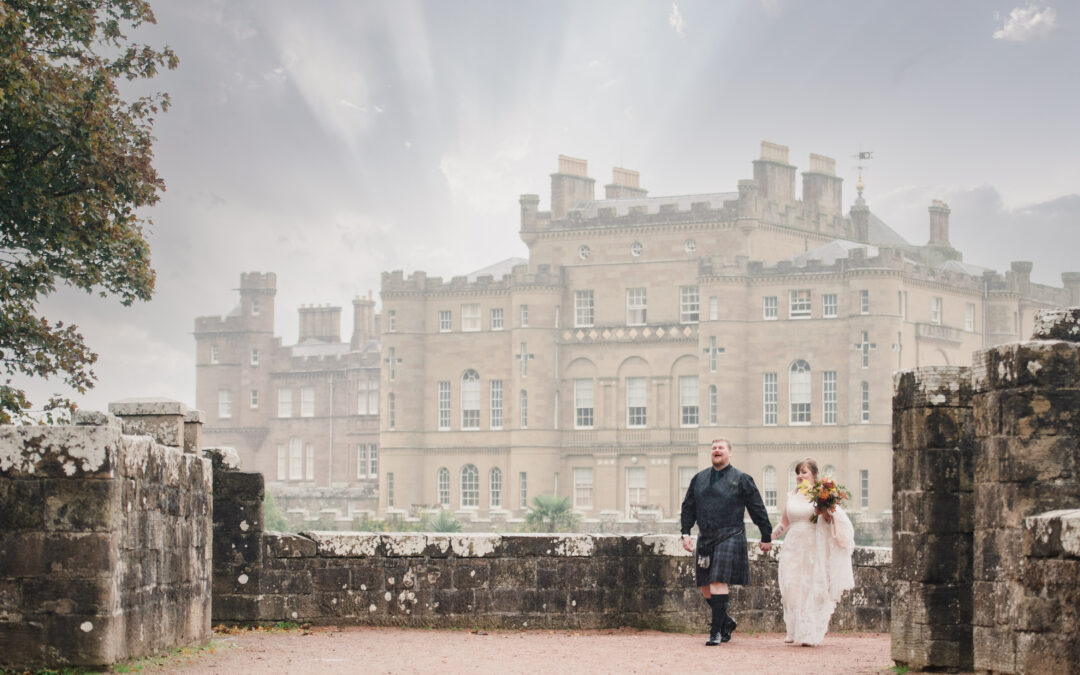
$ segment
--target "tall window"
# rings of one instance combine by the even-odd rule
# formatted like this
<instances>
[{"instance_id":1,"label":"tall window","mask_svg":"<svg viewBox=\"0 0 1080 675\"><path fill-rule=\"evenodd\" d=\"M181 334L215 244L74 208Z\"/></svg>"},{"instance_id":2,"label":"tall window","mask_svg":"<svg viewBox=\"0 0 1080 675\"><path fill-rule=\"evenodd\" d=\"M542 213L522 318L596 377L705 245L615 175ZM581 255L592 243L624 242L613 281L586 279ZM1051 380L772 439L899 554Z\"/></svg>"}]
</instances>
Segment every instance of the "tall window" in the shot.
<instances>
[{"instance_id":1,"label":"tall window","mask_svg":"<svg viewBox=\"0 0 1080 675\"><path fill-rule=\"evenodd\" d=\"M501 508L502 475L501 470L497 467L493 467L489 473L489 486L490 508Z\"/></svg>"},{"instance_id":2,"label":"tall window","mask_svg":"<svg viewBox=\"0 0 1080 675\"><path fill-rule=\"evenodd\" d=\"M837 423L837 404L838 400L837 381L837 371L823 371L823 424L829 425L833 425Z\"/></svg>"},{"instance_id":3,"label":"tall window","mask_svg":"<svg viewBox=\"0 0 1080 675\"><path fill-rule=\"evenodd\" d=\"M303 446L302 441L298 438L291 438L289 442L289 478L292 480L303 480L303 455L302 457Z\"/></svg>"},{"instance_id":4,"label":"tall window","mask_svg":"<svg viewBox=\"0 0 1080 675\"><path fill-rule=\"evenodd\" d=\"M869 506L869 471L866 469L861 469L859 473L860 475L860 507L866 510Z\"/></svg>"},{"instance_id":5,"label":"tall window","mask_svg":"<svg viewBox=\"0 0 1080 675\"><path fill-rule=\"evenodd\" d=\"M313 417L315 412L315 391L314 387L303 387L301 390L301 406L300 417Z\"/></svg>"},{"instance_id":6,"label":"tall window","mask_svg":"<svg viewBox=\"0 0 1080 675\"><path fill-rule=\"evenodd\" d=\"M306 476L309 481L314 480L315 470L315 456L314 445L308 443L305 448L306 460Z\"/></svg>"},{"instance_id":7,"label":"tall window","mask_svg":"<svg viewBox=\"0 0 1080 675\"><path fill-rule=\"evenodd\" d=\"M521 304L519 310L519 321L520 327L528 327L528 321L529 317L528 306L527 304Z\"/></svg>"},{"instance_id":8,"label":"tall window","mask_svg":"<svg viewBox=\"0 0 1080 675\"><path fill-rule=\"evenodd\" d=\"M504 324L504 313L503 308L492 308L490 311L490 329L493 331L503 330Z\"/></svg>"},{"instance_id":9,"label":"tall window","mask_svg":"<svg viewBox=\"0 0 1080 675\"><path fill-rule=\"evenodd\" d=\"M476 332L481 330L481 309L479 304L465 304L461 306L461 330L464 332Z\"/></svg>"},{"instance_id":10,"label":"tall window","mask_svg":"<svg viewBox=\"0 0 1080 675\"><path fill-rule=\"evenodd\" d=\"M279 444L277 447L277 481L283 481L288 479L288 460L287 447L283 444Z\"/></svg>"},{"instance_id":11,"label":"tall window","mask_svg":"<svg viewBox=\"0 0 1080 675\"><path fill-rule=\"evenodd\" d=\"M490 384L490 425L492 429L501 429L503 425L503 389L501 380L493 380Z\"/></svg>"},{"instance_id":12,"label":"tall window","mask_svg":"<svg viewBox=\"0 0 1080 675\"><path fill-rule=\"evenodd\" d=\"M680 319L681 323L697 323L699 320L699 288L695 285L680 287Z\"/></svg>"},{"instance_id":13,"label":"tall window","mask_svg":"<svg viewBox=\"0 0 1080 675\"><path fill-rule=\"evenodd\" d=\"M591 509L593 505L593 468L573 468L574 494L574 507L580 509Z\"/></svg>"},{"instance_id":14,"label":"tall window","mask_svg":"<svg viewBox=\"0 0 1080 675\"><path fill-rule=\"evenodd\" d=\"M694 476L697 472L697 467L689 466L683 466L678 468L678 495L685 495Z\"/></svg>"},{"instance_id":15,"label":"tall window","mask_svg":"<svg viewBox=\"0 0 1080 675\"><path fill-rule=\"evenodd\" d=\"M592 290L583 290L579 291L575 291L575 326L580 327L588 327L594 325L594 294Z\"/></svg>"},{"instance_id":16,"label":"tall window","mask_svg":"<svg viewBox=\"0 0 1080 675\"><path fill-rule=\"evenodd\" d=\"M627 504L630 509L636 509L647 505L647 479L645 467L628 467L626 476L627 482Z\"/></svg>"},{"instance_id":17,"label":"tall window","mask_svg":"<svg viewBox=\"0 0 1080 675\"><path fill-rule=\"evenodd\" d=\"M387 332L391 333L396 332L396 310L387 310Z\"/></svg>"},{"instance_id":18,"label":"tall window","mask_svg":"<svg viewBox=\"0 0 1080 675\"><path fill-rule=\"evenodd\" d=\"M811 423L811 376L810 365L804 360L797 360L791 366L789 376L790 424L795 425Z\"/></svg>"},{"instance_id":19,"label":"tall window","mask_svg":"<svg viewBox=\"0 0 1080 675\"><path fill-rule=\"evenodd\" d=\"M450 427L451 411L451 387L449 381L438 381L438 430L448 430Z\"/></svg>"},{"instance_id":20,"label":"tall window","mask_svg":"<svg viewBox=\"0 0 1080 675\"><path fill-rule=\"evenodd\" d=\"M259 302L257 298L253 298L251 302L251 315L258 316L260 312Z\"/></svg>"},{"instance_id":21,"label":"tall window","mask_svg":"<svg viewBox=\"0 0 1080 675\"><path fill-rule=\"evenodd\" d=\"M860 291L860 314L869 314L870 310L870 297L869 290L864 289Z\"/></svg>"},{"instance_id":22,"label":"tall window","mask_svg":"<svg viewBox=\"0 0 1080 675\"><path fill-rule=\"evenodd\" d=\"M392 383L396 378L396 364L398 360L396 356L394 347L389 347L389 355L386 361L388 368L388 378Z\"/></svg>"},{"instance_id":23,"label":"tall window","mask_svg":"<svg viewBox=\"0 0 1080 675\"><path fill-rule=\"evenodd\" d=\"M789 318L796 319L811 317L811 292L807 289L801 289L799 290L791 290L789 293Z\"/></svg>"},{"instance_id":24,"label":"tall window","mask_svg":"<svg viewBox=\"0 0 1080 675\"><path fill-rule=\"evenodd\" d=\"M627 314L626 323L632 326L647 324L646 315L646 311L647 297L645 288L631 288L626 291Z\"/></svg>"},{"instance_id":25,"label":"tall window","mask_svg":"<svg viewBox=\"0 0 1080 675\"><path fill-rule=\"evenodd\" d=\"M822 475L825 476L836 477L836 471L835 466L831 465L826 465L822 471Z\"/></svg>"},{"instance_id":26,"label":"tall window","mask_svg":"<svg viewBox=\"0 0 1080 675\"><path fill-rule=\"evenodd\" d=\"M931 301L931 323L940 325L942 322L942 297L933 297Z\"/></svg>"},{"instance_id":27,"label":"tall window","mask_svg":"<svg viewBox=\"0 0 1080 675\"><path fill-rule=\"evenodd\" d=\"M438 470L437 475L437 494L438 504L443 508L448 508L450 504L450 478L448 469L444 467Z\"/></svg>"},{"instance_id":28,"label":"tall window","mask_svg":"<svg viewBox=\"0 0 1080 675\"><path fill-rule=\"evenodd\" d=\"M478 374L474 369L469 369L462 375L461 390L461 429L478 429L480 417L480 379Z\"/></svg>"},{"instance_id":29,"label":"tall window","mask_svg":"<svg viewBox=\"0 0 1080 675\"><path fill-rule=\"evenodd\" d=\"M777 507L777 479L776 470L772 465L764 467L762 484L763 488L763 500L766 507Z\"/></svg>"},{"instance_id":30,"label":"tall window","mask_svg":"<svg viewBox=\"0 0 1080 675\"><path fill-rule=\"evenodd\" d=\"M627 427L645 427L647 423L647 394L646 377L633 377L626 380L627 412Z\"/></svg>"},{"instance_id":31,"label":"tall window","mask_svg":"<svg viewBox=\"0 0 1080 675\"><path fill-rule=\"evenodd\" d=\"M257 389L250 389L250 403L249 407L254 410L259 408L259 393Z\"/></svg>"},{"instance_id":32,"label":"tall window","mask_svg":"<svg viewBox=\"0 0 1080 675\"><path fill-rule=\"evenodd\" d=\"M972 303L966 303L965 308L965 312L964 327L965 331L970 332L974 331L975 313L975 305Z\"/></svg>"},{"instance_id":33,"label":"tall window","mask_svg":"<svg viewBox=\"0 0 1080 675\"><path fill-rule=\"evenodd\" d=\"M719 351L717 347L717 341L715 336L709 336L709 347L707 348L709 363L709 371L715 373L717 369L718 355Z\"/></svg>"},{"instance_id":34,"label":"tall window","mask_svg":"<svg viewBox=\"0 0 1080 675\"><path fill-rule=\"evenodd\" d=\"M763 424L767 426L777 425L778 421L778 380L777 373L773 372L766 372L763 376Z\"/></svg>"},{"instance_id":35,"label":"tall window","mask_svg":"<svg viewBox=\"0 0 1080 675\"><path fill-rule=\"evenodd\" d=\"M823 294L822 299L822 314L824 318L836 318L838 315L838 300L836 294Z\"/></svg>"},{"instance_id":36,"label":"tall window","mask_svg":"<svg viewBox=\"0 0 1080 675\"><path fill-rule=\"evenodd\" d=\"M520 428L524 429L528 428L528 397L527 390L522 389L520 392L519 400L520 416Z\"/></svg>"},{"instance_id":37,"label":"tall window","mask_svg":"<svg viewBox=\"0 0 1080 675\"><path fill-rule=\"evenodd\" d=\"M394 476L394 472L387 472L387 504L390 508L394 507L395 501L394 489L395 485Z\"/></svg>"},{"instance_id":38,"label":"tall window","mask_svg":"<svg viewBox=\"0 0 1080 675\"><path fill-rule=\"evenodd\" d=\"M680 392L680 425L684 427L697 426L699 422L698 376L679 376Z\"/></svg>"},{"instance_id":39,"label":"tall window","mask_svg":"<svg viewBox=\"0 0 1080 675\"><path fill-rule=\"evenodd\" d=\"M362 479L367 477L367 445L363 443L359 443L356 447L356 479Z\"/></svg>"},{"instance_id":40,"label":"tall window","mask_svg":"<svg viewBox=\"0 0 1080 675\"><path fill-rule=\"evenodd\" d=\"M861 367L865 369L869 367L869 356L871 348L876 348L875 344L870 342L869 339L868 331L862 331L861 336L861 341L858 346L861 353Z\"/></svg>"},{"instance_id":41,"label":"tall window","mask_svg":"<svg viewBox=\"0 0 1080 675\"><path fill-rule=\"evenodd\" d=\"M251 366L259 366L259 352L258 348L251 348L249 356L249 362Z\"/></svg>"},{"instance_id":42,"label":"tall window","mask_svg":"<svg viewBox=\"0 0 1080 675\"><path fill-rule=\"evenodd\" d=\"M527 477L527 472L519 472L519 508L527 508L528 502Z\"/></svg>"},{"instance_id":43,"label":"tall window","mask_svg":"<svg viewBox=\"0 0 1080 675\"><path fill-rule=\"evenodd\" d=\"M226 389L222 389L218 391L218 415L220 419L224 419L231 418L231 391Z\"/></svg>"},{"instance_id":44,"label":"tall window","mask_svg":"<svg viewBox=\"0 0 1080 675\"><path fill-rule=\"evenodd\" d=\"M378 473L378 448L377 444L368 444L369 477L375 477Z\"/></svg>"},{"instance_id":45,"label":"tall window","mask_svg":"<svg viewBox=\"0 0 1080 675\"><path fill-rule=\"evenodd\" d=\"M718 296L710 296L709 301L709 319L713 321L718 320Z\"/></svg>"},{"instance_id":46,"label":"tall window","mask_svg":"<svg viewBox=\"0 0 1080 675\"><path fill-rule=\"evenodd\" d=\"M718 409L718 391L716 385L709 385L709 425L717 425Z\"/></svg>"},{"instance_id":47,"label":"tall window","mask_svg":"<svg viewBox=\"0 0 1080 675\"><path fill-rule=\"evenodd\" d=\"M210 344L210 363L215 364L219 363L219 354L220 356L219 348L217 344Z\"/></svg>"},{"instance_id":48,"label":"tall window","mask_svg":"<svg viewBox=\"0 0 1080 675\"><path fill-rule=\"evenodd\" d=\"M378 399L379 393L377 380L371 380L365 379L358 381L357 413L363 415L373 415L378 413Z\"/></svg>"},{"instance_id":49,"label":"tall window","mask_svg":"<svg viewBox=\"0 0 1080 675\"><path fill-rule=\"evenodd\" d=\"M479 470L472 464L467 464L461 468L460 480L461 488L461 505L466 508L471 507L478 507L479 503Z\"/></svg>"},{"instance_id":50,"label":"tall window","mask_svg":"<svg viewBox=\"0 0 1080 675\"><path fill-rule=\"evenodd\" d=\"M776 320L778 317L778 301L777 296L765 296L763 299L763 319L768 320Z\"/></svg>"},{"instance_id":51,"label":"tall window","mask_svg":"<svg viewBox=\"0 0 1080 675\"><path fill-rule=\"evenodd\" d=\"M439 318L439 332L450 332L452 329L452 312L449 310L440 310L438 314Z\"/></svg>"},{"instance_id":52,"label":"tall window","mask_svg":"<svg viewBox=\"0 0 1080 675\"><path fill-rule=\"evenodd\" d=\"M389 393L387 399L387 424L389 430L394 430L396 423L395 396L393 393Z\"/></svg>"},{"instance_id":53,"label":"tall window","mask_svg":"<svg viewBox=\"0 0 1080 675\"><path fill-rule=\"evenodd\" d=\"M281 388L283 389L278 389L278 411L277 416L281 418L286 418L291 416L292 412L292 389Z\"/></svg>"},{"instance_id":54,"label":"tall window","mask_svg":"<svg viewBox=\"0 0 1080 675\"><path fill-rule=\"evenodd\" d=\"M870 423L870 395L869 382L863 381L861 384L861 423Z\"/></svg>"},{"instance_id":55,"label":"tall window","mask_svg":"<svg viewBox=\"0 0 1080 675\"><path fill-rule=\"evenodd\" d=\"M594 406L593 387L594 383L592 379L574 379L574 388L575 428L582 429L588 429L593 427L594 419Z\"/></svg>"}]
</instances>

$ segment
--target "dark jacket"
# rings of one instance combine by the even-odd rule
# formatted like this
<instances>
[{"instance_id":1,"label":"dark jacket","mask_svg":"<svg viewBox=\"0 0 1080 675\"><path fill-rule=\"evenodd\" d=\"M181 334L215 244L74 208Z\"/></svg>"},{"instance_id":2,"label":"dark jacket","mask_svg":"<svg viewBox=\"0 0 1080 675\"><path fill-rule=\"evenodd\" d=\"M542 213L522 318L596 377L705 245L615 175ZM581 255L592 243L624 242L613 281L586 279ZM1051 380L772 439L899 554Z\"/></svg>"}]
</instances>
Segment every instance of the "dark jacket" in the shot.
<instances>
[{"instance_id":1,"label":"dark jacket","mask_svg":"<svg viewBox=\"0 0 1080 675\"><path fill-rule=\"evenodd\" d=\"M689 534L693 525L697 523L701 537L713 538L717 535L744 531L744 510L749 512L751 519L760 530L762 542L771 542L772 526L760 494L752 477L729 465L720 471L719 480L712 482L711 475L714 470L710 467L696 474L691 481L682 505L681 520L681 534Z\"/></svg>"}]
</instances>

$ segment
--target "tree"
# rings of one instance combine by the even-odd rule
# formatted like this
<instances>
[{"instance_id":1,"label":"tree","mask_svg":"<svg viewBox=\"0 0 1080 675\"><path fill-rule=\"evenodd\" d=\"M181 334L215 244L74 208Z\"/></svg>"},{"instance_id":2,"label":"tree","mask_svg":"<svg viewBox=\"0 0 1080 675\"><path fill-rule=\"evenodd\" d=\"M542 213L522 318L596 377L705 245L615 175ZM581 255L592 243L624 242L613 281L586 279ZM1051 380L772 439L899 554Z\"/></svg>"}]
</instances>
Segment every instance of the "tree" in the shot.
<instances>
[{"instance_id":1,"label":"tree","mask_svg":"<svg viewBox=\"0 0 1080 675\"><path fill-rule=\"evenodd\" d=\"M116 295L123 305L151 298L155 277L142 227L151 223L137 214L139 209L155 204L165 187L152 165L152 126L156 115L168 108L168 95L160 92L124 100L117 83L153 78L162 67L175 68L179 61L170 48L156 49L129 41L123 31L156 21L146 0L0 0L0 365L0 423L28 420L32 406L24 391L13 384L13 377L59 377L70 388L82 394L94 385L96 354L86 345L76 326L38 316L38 302L55 291L59 283L103 296ZM47 418L75 407L70 400L56 395L41 408Z\"/></svg>"},{"instance_id":2,"label":"tree","mask_svg":"<svg viewBox=\"0 0 1080 675\"><path fill-rule=\"evenodd\" d=\"M579 520L579 515L572 510L570 497L561 498L550 494L542 494L535 497L526 516L526 524L531 531L538 532L558 532L564 530L573 530Z\"/></svg>"}]
</instances>

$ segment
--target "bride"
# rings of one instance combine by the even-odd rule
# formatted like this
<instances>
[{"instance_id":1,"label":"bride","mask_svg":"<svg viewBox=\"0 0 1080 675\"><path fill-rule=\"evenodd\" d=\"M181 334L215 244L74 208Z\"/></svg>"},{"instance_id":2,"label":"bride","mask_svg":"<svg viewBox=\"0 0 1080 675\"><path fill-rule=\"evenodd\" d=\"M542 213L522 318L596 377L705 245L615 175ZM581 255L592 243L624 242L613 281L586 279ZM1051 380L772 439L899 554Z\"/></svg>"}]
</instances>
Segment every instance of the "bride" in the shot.
<instances>
[{"instance_id":1,"label":"bride","mask_svg":"<svg viewBox=\"0 0 1080 675\"><path fill-rule=\"evenodd\" d=\"M849 518L839 506L831 513L820 513L816 524L810 521L816 509L797 488L789 495L779 528L773 532L773 537L786 535L779 556L778 578L787 632L786 642L810 646L822 643L832 614L844 591L854 586L851 558L855 545L853 527ZM798 483L811 485L818 480L818 466L815 460L806 457L795 466Z\"/></svg>"}]
</instances>

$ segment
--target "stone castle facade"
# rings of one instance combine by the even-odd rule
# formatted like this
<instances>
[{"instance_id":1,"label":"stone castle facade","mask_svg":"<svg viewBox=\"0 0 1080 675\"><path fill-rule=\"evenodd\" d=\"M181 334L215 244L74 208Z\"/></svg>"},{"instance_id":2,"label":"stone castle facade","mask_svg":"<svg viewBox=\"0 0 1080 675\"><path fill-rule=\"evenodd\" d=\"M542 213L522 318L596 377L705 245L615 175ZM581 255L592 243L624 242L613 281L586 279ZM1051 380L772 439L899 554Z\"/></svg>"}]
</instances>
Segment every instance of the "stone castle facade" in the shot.
<instances>
[{"instance_id":1,"label":"stone castle facade","mask_svg":"<svg viewBox=\"0 0 1080 675\"><path fill-rule=\"evenodd\" d=\"M795 462L810 454L853 491L853 508L870 520L891 507L891 373L920 365L968 365L972 351L1030 335L1035 310L1080 302L1080 274L1063 274L1064 289L1033 284L1030 262L1015 262L1005 274L966 263L949 242L949 208L939 201L929 205L929 242L913 246L873 214L860 193L847 215L842 212L842 183L830 158L811 154L799 200L787 147L764 142L752 176L731 192L650 199L633 171L617 168L600 201L585 161L562 156L551 180L550 211L540 211L538 195L521 195L520 231L530 255L447 281L419 273L384 272L379 316L371 299L354 300L354 334L349 344L339 339L340 307L301 307L299 344L285 347L273 334L273 274L243 274L240 307L228 317L197 318L198 407L208 411L207 443L237 447L246 468L263 471L272 493L318 495L323 501L294 502L311 514L331 502L344 519L349 509L375 508L383 515L437 506L476 521L519 518L537 494L568 496L587 519L674 519L690 476L706 464L710 439L722 436L734 441L734 463L754 476L770 508L781 509Z\"/></svg>"}]
</instances>

